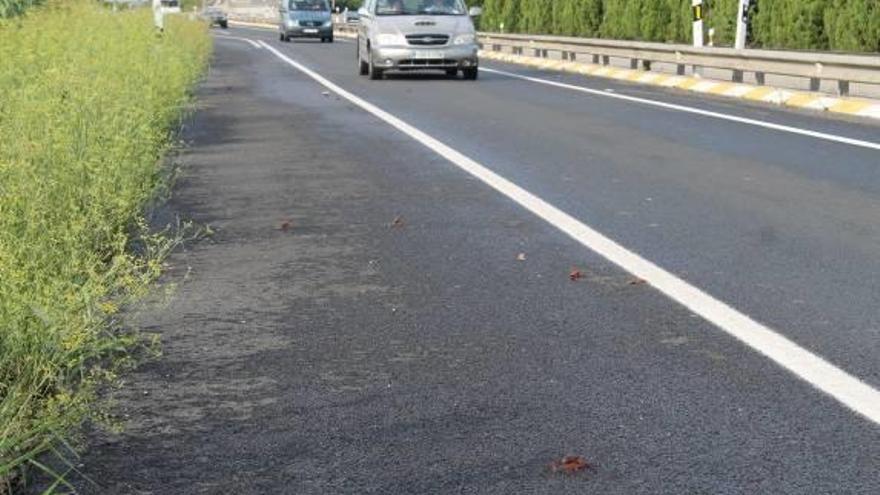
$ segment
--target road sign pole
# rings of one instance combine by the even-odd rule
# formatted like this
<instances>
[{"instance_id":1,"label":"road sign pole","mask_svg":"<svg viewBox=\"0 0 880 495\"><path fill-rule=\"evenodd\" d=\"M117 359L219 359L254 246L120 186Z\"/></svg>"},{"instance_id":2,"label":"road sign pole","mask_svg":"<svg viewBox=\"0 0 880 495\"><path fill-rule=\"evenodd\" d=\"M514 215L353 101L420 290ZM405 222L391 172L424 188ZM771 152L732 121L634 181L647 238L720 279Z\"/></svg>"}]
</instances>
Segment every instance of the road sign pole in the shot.
<instances>
[{"instance_id":1,"label":"road sign pole","mask_svg":"<svg viewBox=\"0 0 880 495\"><path fill-rule=\"evenodd\" d=\"M693 43L695 47L703 47L704 45L703 23L704 9L703 0L692 0L693 20Z\"/></svg>"},{"instance_id":2,"label":"road sign pole","mask_svg":"<svg viewBox=\"0 0 880 495\"><path fill-rule=\"evenodd\" d=\"M750 0L740 0L737 16L737 27L735 43L735 49L745 49L748 28L749 18L748 19L749 12Z\"/></svg>"}]
</instances>

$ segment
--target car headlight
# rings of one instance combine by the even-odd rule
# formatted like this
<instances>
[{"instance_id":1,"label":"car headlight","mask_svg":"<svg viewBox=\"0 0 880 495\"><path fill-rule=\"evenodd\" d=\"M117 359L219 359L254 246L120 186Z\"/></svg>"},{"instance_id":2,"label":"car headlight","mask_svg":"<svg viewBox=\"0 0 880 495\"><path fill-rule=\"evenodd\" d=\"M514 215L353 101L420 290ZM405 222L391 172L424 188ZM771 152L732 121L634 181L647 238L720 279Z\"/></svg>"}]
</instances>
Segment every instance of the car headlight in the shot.
<instances>
[{"instance_id":1,"label":"car headlight","mask_svg":"<svg viewBox=\"0 0 880 495\"><path fill-rule=\"evenodd\" d=\"M376 39L378 45L406 45L406 40L403 35L399 34L392 34L379 34Z\"/></svg>"},{"instance_id":2,"label":"car headlight","mask_svg":"<svg viewBox=\"0 0 880 495\"><path fill-rule=\"evenodd\" d=\"M475 43L475 34L462 34L457 36L456 36L454 40L454 44L457 45L471 44Z\"/></svg>"},{"instance_id":3,"label":"car headlight","mask_svg":"<svg viewBox=\"0 0 880 495\"><path fill-rule=\"evenodd\" d=\"M329 21L325 21L323 25L325 27L330 27L332 25L332 21L328 20Z\"/></svg>"}]
</instances>

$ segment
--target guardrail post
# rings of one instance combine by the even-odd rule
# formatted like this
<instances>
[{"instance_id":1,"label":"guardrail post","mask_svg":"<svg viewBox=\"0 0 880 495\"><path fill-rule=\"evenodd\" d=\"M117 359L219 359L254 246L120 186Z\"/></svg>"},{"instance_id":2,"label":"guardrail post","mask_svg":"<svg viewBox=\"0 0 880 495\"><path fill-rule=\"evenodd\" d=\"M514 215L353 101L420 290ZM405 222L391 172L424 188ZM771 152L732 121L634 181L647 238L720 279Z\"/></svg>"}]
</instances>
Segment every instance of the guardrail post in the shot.
<instances>
[{"instance_id":1,"label":"guardrail post","mask_svg":"<svg viewBox=\"0 0 880 495\"><path fill-rule=\"evenodd\" d=\"M645 71L651 71L652 62L649 60L642 60L642 69Z\"/></svg>"},{"instance_id":2,"label":"guardrail post","mask_svg":"<svg viewBox=\"0 0 880 495\"><path fill-rule=\"evenodd\" d=\"M818 78L810 78L809 85L810 92L811 91L816 92L820 90L821 84L821 80Z\"/></svg>"},{"instance_id":3,"label":"guardrail post","mask_svg":"<svg viewBox=\"0 0 880 495\"><path fill-rule=\"evenodd\" d=\"M732 81L738 83L742 83L744 80L744 72L741 70L733 70L732 75Z\"/></svg>"},{"instance_id":4,"label":"guardrail post","mask_svg":"<svg viewBox=\"0 0 880 495\"><path fill-rule=\"evenodd\" d=\"M592 63L598 65L600 62L600 57L598 54L594 54L592 57Z\"/></svg>"},{"instance_id":5,"label":"guardrail post","mask_svg":"<svg viewBox=\"0 0 880 495\"><path fill-rule=\"evenodd\" d=\"M755 76L757 84L762 86L765 85L765 73L761 72L755 72Z\"/></svg>"},{"instance_id":6,"label":"guardrail post","mask_svg":"<svg viewBox=\"0 0 880 495\"><path fill-rule=\"evenodd\" d=\"M610 57L607 55L603 55L602 58L602 65L606 65L604 66L610 65Z\"/></svg>"},{"instance_id":7,"label":"guardrail post","mask_svg":"<svg viewBox=\"0 0 880 495\"><path fill-rule=\"evenodd\" d=\"M639 61L638 59L630 59L630 69L632 70L636 70L638 69Z\"/></svg>"},{"instance_id":8,"label":"guardrail post","mask_svg":"<svg viewBox=\"0 0 880 495\"><path fill-rule=\"evenodd\" d=\"M838 83L838 94L841 96L848 96L850 92L850 83L849 81L839 80Z\"/></svg>"}]
</instances>

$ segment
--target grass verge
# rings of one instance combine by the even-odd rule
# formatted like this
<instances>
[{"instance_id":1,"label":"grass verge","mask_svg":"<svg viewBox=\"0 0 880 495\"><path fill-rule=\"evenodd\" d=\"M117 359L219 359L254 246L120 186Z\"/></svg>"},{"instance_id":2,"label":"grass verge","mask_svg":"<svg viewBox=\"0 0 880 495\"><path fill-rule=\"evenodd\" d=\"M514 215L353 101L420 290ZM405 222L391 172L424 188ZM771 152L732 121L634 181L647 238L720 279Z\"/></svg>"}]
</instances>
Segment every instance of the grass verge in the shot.
<instances>
[{"instance_id":1,"label":"grass verge","mask_svg":"<svg viewBox=\"0 0 880 495\"><path fill-rule=\"evenodd\" d=\"M192 89L205 68L211 48L206 25L177 16L167 20L164 35L155 33L149 9L114 13L89 0L57 1L30 10L18 17L0 21L0 493L11 489L11 482L29 466L45 469L38 457L64 443L69 432L95 411L95 387L114 378L114 367L124 360L136 337L118 330L116 315L122 305L143 294L162 268L160 260L167 243L158 236L143 235L142 209L161 185L163 157L170 147Z\"/></svg>"}]
</instances>

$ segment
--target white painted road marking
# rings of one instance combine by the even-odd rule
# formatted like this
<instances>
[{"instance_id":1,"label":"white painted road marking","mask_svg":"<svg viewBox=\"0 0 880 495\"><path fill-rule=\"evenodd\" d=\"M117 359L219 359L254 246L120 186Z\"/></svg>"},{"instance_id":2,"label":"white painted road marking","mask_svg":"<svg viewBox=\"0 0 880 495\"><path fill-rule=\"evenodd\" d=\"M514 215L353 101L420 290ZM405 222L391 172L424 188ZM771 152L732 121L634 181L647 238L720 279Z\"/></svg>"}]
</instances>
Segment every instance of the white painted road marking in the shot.
<instances>
[{"instance_id":1,"label":"white painted road marking","mask_svg":"<svg viewBox=\"0 0 880 495\"><path fill-rule=\"evenodd\" d=\"M589 94L611 98L683 112L765 128L854 146L876 150L880 150L880 143L856 139L778 124L716 112L675 104L603 91L565 83L518 74L500 70L481 67L480 71L496 74L560 88L577 91Z\"/></svg>"},{"instance_id":2,"label":"white painted road marking","mask_svg":"<svg viewBox=\"0 0 880 495\"><path fill-rule=\"evenodd\" d=\"M340 87L314 71L291 59L265 42L259 42L280 59L313 79L330 90L409 136L549 223L575 240L637 277L646 281L659 291L702 317L846 406L875 423L880 424L880 392L785 337L629 250L578 220L436 139L387 112Z\"/></svg>"},{"instance_id":3,"label":"white painted road marking","mask_svg":"<svg viewBox=\"0 0 880 495\"><path fill-rule=\"evenodd\" d=\"M247 42L257 49L261 49L262 47L261 45L251 39L234 36L222 34L215 35L220 39L230 39Z\"/></svg>"}]
</instances>

